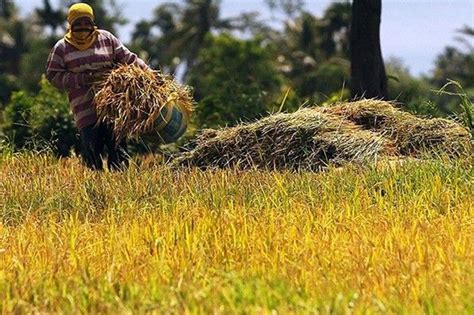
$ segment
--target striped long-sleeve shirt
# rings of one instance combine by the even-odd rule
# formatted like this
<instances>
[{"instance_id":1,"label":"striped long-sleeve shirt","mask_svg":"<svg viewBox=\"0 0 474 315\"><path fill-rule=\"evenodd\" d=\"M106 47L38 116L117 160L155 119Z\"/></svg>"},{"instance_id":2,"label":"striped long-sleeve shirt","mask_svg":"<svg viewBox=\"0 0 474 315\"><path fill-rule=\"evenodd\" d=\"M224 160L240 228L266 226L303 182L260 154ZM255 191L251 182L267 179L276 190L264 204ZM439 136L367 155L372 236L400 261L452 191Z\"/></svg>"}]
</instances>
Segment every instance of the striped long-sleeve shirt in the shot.
<instances>
[{"instance_id":1,"label":"striped long-sleeve shirt","mask_svg":"<svg viewBox=\"0 0 474 315\"><path fill-rule=\"evenodd\" d=\"M77 49L63 39L59 40L52 49L48 59L46 72L48 80L57 88L68 91L69 100L74 116L77 128L80 130L85 127L96 123L97 117L93 100L94 96L90 83L90 77L94 73L112 69L115 64L131 64L136 63L142 67L148 67L145 63L133 53L128 50L114 35L107 31L103 30L99 30L99 35L96 41L89 49L82 51Z\"/></svg>"}]
</instances>

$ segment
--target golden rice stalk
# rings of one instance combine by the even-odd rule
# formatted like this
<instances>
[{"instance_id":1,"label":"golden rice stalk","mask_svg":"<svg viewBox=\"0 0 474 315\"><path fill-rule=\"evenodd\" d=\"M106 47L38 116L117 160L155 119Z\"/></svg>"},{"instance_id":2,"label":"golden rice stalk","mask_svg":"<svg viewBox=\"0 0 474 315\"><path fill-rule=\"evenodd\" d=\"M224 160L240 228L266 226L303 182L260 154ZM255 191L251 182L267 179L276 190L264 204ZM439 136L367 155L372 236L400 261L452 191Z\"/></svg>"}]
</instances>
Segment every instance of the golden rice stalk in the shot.
<instances>
[{"instance_id":1,"label":"golden rice stalk","mask_svg":"<svg viewBox=\"0 0 474 315\"><path fill-rule=\"evenodd\" d=\"M149 69L143 69L135 65L120 65L109 73L106 79L96 87L95 102L99 122L103 122L110 123L113 127L115 136L119 139L143 135L153 131L153 127L156 120L161 114L162 109L170 102L173 101L180 104L182 110L189 115L193 110L193 101L189 87L179 85L171 76Z\"/></svg>"}]
</instances>

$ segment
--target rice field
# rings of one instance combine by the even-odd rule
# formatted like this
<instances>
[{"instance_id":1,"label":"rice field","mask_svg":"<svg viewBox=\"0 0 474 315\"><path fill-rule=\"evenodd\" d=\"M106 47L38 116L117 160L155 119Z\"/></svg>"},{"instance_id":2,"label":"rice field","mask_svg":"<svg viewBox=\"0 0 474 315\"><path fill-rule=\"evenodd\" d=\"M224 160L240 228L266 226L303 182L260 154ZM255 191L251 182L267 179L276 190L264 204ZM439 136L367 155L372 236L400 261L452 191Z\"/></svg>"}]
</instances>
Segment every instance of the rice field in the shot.
<instances>
[{"instance_id":1,"label":"rice field","mask_svg":"<svg viewBox=\"0 0 474 315\"><path fill-rule=\"evenodd\" d=\"M124 173L96 173L83 168L76 158L56 160L48 155L4 154L0 158L0 308L2 313L92 313L125 314L132 313L301 314L474 314L474 173L472 158L454 161L440 159L428 161L407 160L403 163L380 163L376 165L333 168L321 173L253 170L174 170L157 161L134 165Z\"/></svg>"}]
</instances>

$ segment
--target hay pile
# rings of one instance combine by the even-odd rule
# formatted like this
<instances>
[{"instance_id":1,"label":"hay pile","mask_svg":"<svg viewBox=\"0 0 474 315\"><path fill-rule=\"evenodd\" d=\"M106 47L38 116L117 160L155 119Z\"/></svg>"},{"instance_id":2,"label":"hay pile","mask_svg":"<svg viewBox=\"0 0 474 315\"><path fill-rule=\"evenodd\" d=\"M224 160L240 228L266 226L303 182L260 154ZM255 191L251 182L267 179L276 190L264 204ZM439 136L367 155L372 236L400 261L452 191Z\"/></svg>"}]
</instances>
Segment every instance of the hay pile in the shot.
<instances>
[{"instance_id":1,"label":"hay pile","mask_svg":"<svg viewBox=\"0 0 474 315\"><path fill-rule=\"evenodd\" d=\"M255 122L217 130L205 130L197 137L194 149L181 155L175 162L178 166L194 166L202 168L216 168L235 167L243 169L253 168L321 170L330 164L340 166L348 162L365 163L374 161L379 157L394 157L419 154L423 150L443 149L448 153L457 155L465 153L470 144L470 134L461 126L446 119L422 119L396 109L388 102L368 100L351 103L344 103L328 108L306 108L290 114L275 114Z\"/></svg>"},{"instance_id":2,"label":"hay pile","mask_svg":"<svg viewBox=\"0 0 474 315\"><path fill-rule=\"evenodd\" d=\"M402 155L417 155L423 152L436 150L447 153L452 156L457 156L466 152L469 145L469 133L463 127L451 120L436 118L429 119L417 117L407 112L402 111L392 106L389 102L377 100L362 100L356 102L339 104L331 107L323 108L324 112L338 115L356 124L364 129L373 131L382 134L383 136L394 140L399 154Z\"/></svg>"},{"instance_id":3,"label":"hay pile","mask_svg":"<svg viewBox=\"0 0 474 315\"><path fill-rule=\"evenodd\" d=\"M121 65L109 73L106 79L96 87L95 100L96 108L98 116L98 120L112 124L116 137L120 139L128 137L133 137L143 135L153 131L154 123L161 114L162 109L169 103L173 101L180 104L185 112L189 114L192 110L193 106L193 100L189 89L180 85L170 76L165 75L157 71L150 70L146 70L134 65Z\"/></svg>"},{"instance_id":4,"label":"hay pile","mask_svg":"<svg viewBox=\"0 0 474 315\"><path fill-rule=\"evenodd\" d=\"M298 169L319 170L325 167L330 163L340 165L348 161L361 162L374 159L381 154L393 154L393 145L392 141L358 128L355 124L348 122L337 116L312 109L304 109L292 114L278 114L270 116L254 123L218 130L206 130L196 139L196 148L180 157L176 162L182 165L204 167L236 167L245 169L255 167L275 169Z\"/></svg>"}]
</instances>

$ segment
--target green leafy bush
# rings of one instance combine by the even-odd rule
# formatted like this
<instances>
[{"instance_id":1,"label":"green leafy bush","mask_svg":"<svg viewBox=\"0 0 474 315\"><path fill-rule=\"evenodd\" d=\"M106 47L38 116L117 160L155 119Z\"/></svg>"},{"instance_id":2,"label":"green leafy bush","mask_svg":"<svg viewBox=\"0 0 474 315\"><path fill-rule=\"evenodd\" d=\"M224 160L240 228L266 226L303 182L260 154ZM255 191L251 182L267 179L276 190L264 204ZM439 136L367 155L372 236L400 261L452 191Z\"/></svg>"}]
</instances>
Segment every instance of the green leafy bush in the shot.
<instances>
[{"instance_id":1,"label":"green leafy bush","mask_svg":"<svg viewBox=\"0 0 474 315\"><path fill-rule=\"evenodd\" d=\"M346 60L339 58L333 58L322 63L313 71L307 74L307 76L302 79L299 89L301 95L308 96L312 103L320 104L326 102L334 96L339 96L345 93L344 89L347 84L348 86L350 79L350 63Z\"/></svg>"},{"instance_id":2,"label":"green leafy bush","mask_svg":"<svg viewBox=\"0 0 474 315\"><path fill-rule=\"evenodd\" d=\"M34 101L32 97L28 95L26 91L18 91L13 93L9 102L5 108L3 115L2 132L14 148L23 148L27 146L28 141L32 136L32 130L29 122Z\"/></svg>"},{"instance_id":3,"label":"green leafy bush","mask_svg":"<svg viewBox=\"0 0 474 315\"><path fill-rule=\"evenodd\" d=\"M438 117L445 115L438 106L438 100L432 92L432 87L428 81L424 78L417 78L411 75L408 68L403 63L400 59L392 58L386 63L386 68L389 80L388 81L389 100L394 100L405 110L414 114Z\"/></svg>"},{"instance_id":4,"label":"green leafy bush","mask_svg":"<svg viewBox=\"0 0 474 315\"><path fill-rule=\"evenodd\" d=\"M76 136L76 131L67 96L56 89L43 77L40 82L40 89L37 95L30 95L24 91L14 92L4 111L2 127L3 134L7 137L15 149L51 149L56 154L60 156L67 156L72 148L78 146L78 139Z\"/></svg>"},{"instance_id":5,"label":"green leafy bush","mask_svg":"<svg viewBox=\"0 0 474 315\"><path fill-rule=\"evenodd\" d=\"M5 105L8 101L10 99L10 95L13 90L17 90L19 86L19 84L18 80L15 76L8 74L0 74L0 110L3 109L3 105Z\"/></svg>"},{"instance_id":6,"label":"green leafy bush","mask_svg":"<svg viewBox=\"0 0 474 315\"><path fill-rule=\"evenodd\" d=\"M270 48L266 47L258 40L239 40L226 33L215 37L208 38L209 45L200 52L196 66L192 70L189 83L195 87L195 96L198 102L196 117L198 125L204 127L213 127L227 125L233 125L241 120L252 120L266 113L275 102L277 96L280 96L280 78L273 64L273 59Z\"/></svg>"}]
</instances>

